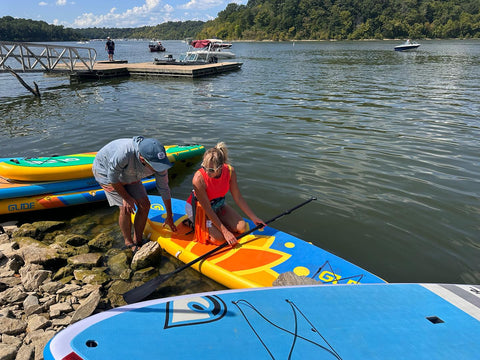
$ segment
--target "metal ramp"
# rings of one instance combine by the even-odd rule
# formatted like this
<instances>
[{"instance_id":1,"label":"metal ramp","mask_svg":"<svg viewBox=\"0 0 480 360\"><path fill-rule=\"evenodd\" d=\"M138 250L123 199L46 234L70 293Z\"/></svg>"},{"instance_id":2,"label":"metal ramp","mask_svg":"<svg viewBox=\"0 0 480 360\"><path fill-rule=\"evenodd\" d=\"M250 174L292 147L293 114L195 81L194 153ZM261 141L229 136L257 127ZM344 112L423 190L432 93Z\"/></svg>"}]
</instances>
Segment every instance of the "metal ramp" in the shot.
<instances>
[{"instance_id":1,"label":"metal ramp","mask_svg":"<svg viewBox=\"0 0 480 360\"><path fill-rule=\"evenodd\" d=\"M19 72L73 72L77 70L93 70L97 55L95 49L86 47L67 46L63 45L16 42L0 41L0 72L5 72L12 70Z\"/></svg>"}]
</instances>

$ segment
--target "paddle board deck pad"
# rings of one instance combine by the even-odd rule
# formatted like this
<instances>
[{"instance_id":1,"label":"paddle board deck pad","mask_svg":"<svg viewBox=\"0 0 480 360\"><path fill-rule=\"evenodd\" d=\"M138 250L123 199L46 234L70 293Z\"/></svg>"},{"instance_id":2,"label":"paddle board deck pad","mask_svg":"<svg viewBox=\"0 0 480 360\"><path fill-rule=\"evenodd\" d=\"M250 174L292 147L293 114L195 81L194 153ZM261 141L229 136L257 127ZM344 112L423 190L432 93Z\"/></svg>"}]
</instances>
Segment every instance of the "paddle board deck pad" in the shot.
<instances>
[{"instance_id":1,"label":"paddle board deck pad","mask_svg":"<svg viewBox=\"0 0 480 360\"><path fill-rule=\"evenodd\" d=\"M384 280L353 264L320 248L286 233L268 226L244 237L239 240L240 245L234 248L226 247L218 252L192 266L196 270L229 288L245 288L271 286L281 273L292 272L300 276L307 276L324 283L341 283L345 284L364 283L378 283ZM158 242L162 248L186 264L216 247L212 245L206 245L193 241L194 234L181 222L186 219L185 210L185 201L172 198L172 208L175 223L178 229L176 233L170 231L168 227L163 227L166 211L161 197L150 195L151 208L149 214L149 220L145 229L145 235ZM247 220L251 229L255 226L251 221Z\"/></svg>"},{"instance_id":2,"label":"paddle board deck pad","mask_svg":"<svg viewBox=\"0 0 480 360\"><path fill-rule=\"evenodd\" d=\"M69 326L54 336L44 348L44 360L74 359L79 360L120 359L223 359L226 355L230 360L261 359L359 359L378 360L413 359L417 360L446 359L477 360L480 353L480 286L427 284L363 284L353 285L279 287L220 291L146 301L114 309L94 315Z\"/></svg>"},{"instance_id":3,"label":"paddle board deck pad","mask_svg":"<svg viewBox=\"0 0 480 360\"><path fill-rule=\"evenodd\" d=\"M96 202L102 201L106 200L105 191L97 184L96 186L62 192L36 195L24 197L9 198L0 200L0 214L8 214L57 208ZM143 180L142 181L147 191L155 188L156 182L154 177L150 177Z\"/></svg>"},{"instance_id":4,"label":"paddle board deck pad","mask_svg":"<svg viewBox=\"0 0 480 360\"><path fill-rule=\"evenodd\" d=\"M52 181L67 180L92 177L92 164L97 152L90 152L61 156L44 157L34 158L12 158L6 161L0 162L0 176L12 180L36 182L43 181ZM203 145L167 145L165 147L168 158L172 162L183 160L202 155L205 150Z\"/></svg>"}]
</instances>

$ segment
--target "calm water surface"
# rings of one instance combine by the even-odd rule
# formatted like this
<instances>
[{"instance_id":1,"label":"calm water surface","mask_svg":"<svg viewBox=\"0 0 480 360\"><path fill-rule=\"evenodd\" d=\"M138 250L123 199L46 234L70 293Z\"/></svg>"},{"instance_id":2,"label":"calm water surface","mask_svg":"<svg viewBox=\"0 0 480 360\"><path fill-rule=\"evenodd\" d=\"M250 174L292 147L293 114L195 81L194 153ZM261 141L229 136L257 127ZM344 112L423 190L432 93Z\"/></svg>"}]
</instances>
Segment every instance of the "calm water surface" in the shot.
<instances>
[{"instance_id":1,"label":"calm water surface","mask_svg":"<svg viewBox=\"0 0 480 360\"><path fill-rule=\"evenodd\" d=\"M37 82L43 95L40 100L35 99L9 74L0 74L0 157L63 154L97 150L112 139L143 134L157 137L167 143L200 143L210 148L223 139L228 145L244 196L258 215L266 220L312 196L319 200L271 225L288 232L353 262L391 282L433 282L480 283L480 159L480 41L424 41L417 52L401 53L392 51L397 42L380 41L358 42L234 43L232 50L243 65L240 71L203 79L120 79L71 85L67 77L30 74L23 77L29 83ZM145 41L117 41L116 58L136 62L150 61L165 54L150 54ZM116 232L113 212L101 205L91 209L79 208ZM174 196L185 199L190 190L192 172L187 171L171 183ZM164 41L167 52L178 58L186 45L178 41ZM102 41L88 44L97 49L99 61L107 58ZM62 216L76 216L80 210L62 210ZM27 216L32 219L54 216L38 212Z\"/></svg>"}]
</instances>

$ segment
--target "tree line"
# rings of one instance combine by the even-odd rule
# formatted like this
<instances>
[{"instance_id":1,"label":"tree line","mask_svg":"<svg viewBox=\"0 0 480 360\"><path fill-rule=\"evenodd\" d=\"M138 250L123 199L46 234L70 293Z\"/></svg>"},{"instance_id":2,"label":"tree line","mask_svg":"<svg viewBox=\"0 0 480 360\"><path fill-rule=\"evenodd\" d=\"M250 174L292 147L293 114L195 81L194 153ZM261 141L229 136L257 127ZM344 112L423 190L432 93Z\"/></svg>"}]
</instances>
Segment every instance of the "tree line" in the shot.
<instances>
[{"instance_id":1,"label":"tree line","mask_svg":"<svg viewBox=\"0 0 480 360\"><path fill-rule=\"evenodd\" d=\"M121 38L138 39L158 39L169 40L184 39L190 37L195 37L201 30L206 22L200 21L168 22L152 26L147 26L135 28L96 28L98 27L79 29L65 28L62 26L50 25L43 21L38 21L27 19L16 19L10 16L0 17L0 41L38 42L43 41L76 41L88 39L105 39L109 36L115 39Z\"/></svg>"},{"instance_id":2,"label":"tree line","mask_svg":"<svg viewBox=\"0 0 480 360\"><path fill-rule=\"evenodd\" d=\"M205 22L199 21L171 22L135 28L98 28L72 29L27 19L15 19L9 16L0 18L0 40L15 41L72 41L84 39L105 38L109 35L113 38L138 38L166 40L192 38L207 38L216 37L228 40L326 40L330 39L343 40L410 38L418 39L427 38L439 39L452 38L480 38L480 1L475 0L250 0L246 5L231 3L213 20Z\"/></svg>"},{"instance_id":3,"label":"tree line","mask_svg":"<svg viewBox=\"0 0 480 360\"><path fill-rule=\"evenodd\" d=\"M313 0L249 0L247 5L230 4L218 14L217 18L206 23L198 37L217 37L226 39L271 40L326 40L330 39L343 40L411 38L480 38L480 1L475 0Z\"/></svg>"}]
</instances>

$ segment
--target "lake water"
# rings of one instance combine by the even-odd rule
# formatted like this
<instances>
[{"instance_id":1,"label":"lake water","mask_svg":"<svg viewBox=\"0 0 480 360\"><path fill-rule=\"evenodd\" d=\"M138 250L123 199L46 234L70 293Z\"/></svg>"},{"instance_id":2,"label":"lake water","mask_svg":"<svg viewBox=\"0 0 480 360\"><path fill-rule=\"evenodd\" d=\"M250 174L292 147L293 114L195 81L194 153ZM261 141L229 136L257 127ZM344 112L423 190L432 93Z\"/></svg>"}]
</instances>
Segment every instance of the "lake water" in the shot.
<instances>
[{"instance_id":1,"label":"lake water","mask_svg":"<svg viewBox=\"0 0 480 360\"><path fill-rule=\"evenodd\" d=\"M199 143L211 148L221 139L229 146L232 163L237 170L242 193L257 214L266 220L314 195L318 200L271 225L290 233L338 255L392 282L480 283L480 277L480 40L453 41L424 41L416 52L394 53L395 41L343 42L235 42L232 50L243 65L240 71L202 79L154 78L105 80L72 85L65 76L23 75L28 84L38 83L42 99L35 99L9 74L0 74L0 157L63 154L97 150L112 139L142 134L155 137L166 143ZM117 41L116 59L127 59L130 63L149 61L166 53L149 54L146 41ZM191 188L191 171L172 182L173 196L185 199ZM177 58L186 45L179 41L164 41L164 47ZM101 204L90 209L79 208L91 216L100 218L109 210ZM107 60L103 42L93 42L87 45L97 49L99 60ZM24 216L28 221L53 215L38 212ZM78 216L78 211L72 208L61 212L64 217ZM113 216L106 224L116 231Z\"/></svg>"}]
</instances>

